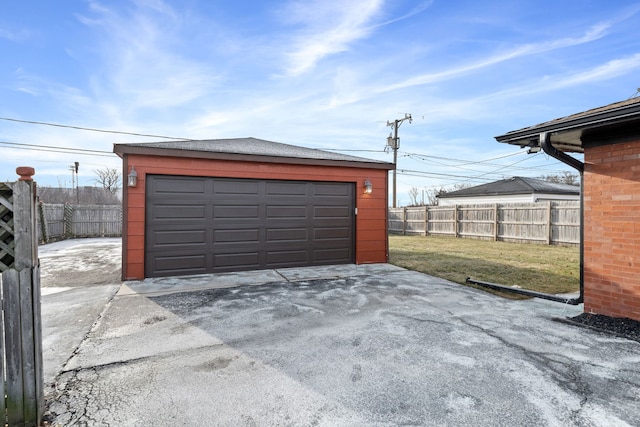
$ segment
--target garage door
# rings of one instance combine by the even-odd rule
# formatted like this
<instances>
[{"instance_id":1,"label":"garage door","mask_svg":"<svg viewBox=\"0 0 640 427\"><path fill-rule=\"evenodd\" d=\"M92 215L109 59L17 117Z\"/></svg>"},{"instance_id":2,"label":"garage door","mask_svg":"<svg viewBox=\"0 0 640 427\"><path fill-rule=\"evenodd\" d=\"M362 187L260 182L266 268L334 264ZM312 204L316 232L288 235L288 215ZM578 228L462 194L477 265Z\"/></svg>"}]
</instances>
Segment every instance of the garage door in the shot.
<instances>
[{"instance_id":1,"label":"garage door","mask_svg":"<svg viewBox=\"0 0 640 427\"><path fill-rule=\"evenodd\" d=\"M145 277L153 277L272 268L354 263L355 221L354 183L346 183L234 179L148 175L146 184Z\"/></svg>"}]
</instances>

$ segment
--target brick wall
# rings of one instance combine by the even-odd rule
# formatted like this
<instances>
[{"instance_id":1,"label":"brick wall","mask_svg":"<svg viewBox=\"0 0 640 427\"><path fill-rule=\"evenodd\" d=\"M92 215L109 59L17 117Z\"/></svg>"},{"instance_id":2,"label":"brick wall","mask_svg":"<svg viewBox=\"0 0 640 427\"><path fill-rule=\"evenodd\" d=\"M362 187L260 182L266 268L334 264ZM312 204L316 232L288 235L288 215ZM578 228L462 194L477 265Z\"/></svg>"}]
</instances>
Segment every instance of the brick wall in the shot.
<instances>
[{"instance_id":1,"label":"brick wall","mask_svg":"<svg viewBox=\"0 0 640 427\"><path fill-rule=\"evenodd\" d=\"M629 143L622 143L585 149L584 200L585 204L584 273L585 297L584 312L617 317L624 317L640 320L640 141Z\"/></svg>"},{"instance_id":2,"label":"brick wall","mask_svg":"<svg viewBox=\"0 0 640 427\"><path fill-rule=\"evenodd\" d=\"M388 174L387 170L329 166L301 165L237 161L134 155L124 155L123 164L124 176L134 166L138 176L138 184L135 188L125 187L124 202L123 253L123 265L122 274L123 280L144 279L145 179L147 174L267 179L349 182L354 182L356 190L356 205L358 212L356 219L356 264L387 262L388 258L387 221L387 196ZM364 194L364 182L368 177L373 185L373 194Z\"/></svg>"}]
</instances>

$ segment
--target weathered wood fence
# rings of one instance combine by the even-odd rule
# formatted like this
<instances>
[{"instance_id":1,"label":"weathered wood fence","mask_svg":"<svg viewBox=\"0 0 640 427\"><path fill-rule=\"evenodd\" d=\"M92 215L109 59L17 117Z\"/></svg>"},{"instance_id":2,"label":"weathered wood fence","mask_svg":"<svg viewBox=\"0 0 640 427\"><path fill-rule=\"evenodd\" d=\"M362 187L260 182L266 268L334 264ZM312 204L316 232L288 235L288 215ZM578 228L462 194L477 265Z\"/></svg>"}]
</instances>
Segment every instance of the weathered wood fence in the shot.
<instances>
[{"instance_id":1,"label":"weathered wood fence","mask_svg":"<svg viewBox=\"0 0 640 427\"><path fill-rule=\"evenodd\" d=\"M409 235L443 235L464 238L471 238L526 243L533 243L553 245L580 245L580 204L576 201L550 201L544 202L517 204L467 205L445 206L427 206L396 208L389 208L389 233Z\"/></svg>"},{"instance_id":2,"label":"weathered wood fence","mask_svg":"<svg viewBox=\"0 0 640 427\"><path fill-rule=\"evenodd\" d=\"M122 233L122 207L118 205L82 205L60 204L49 204L39 203L38 208L38 223L39 241L43 243L71 238L98 237L120 237Z\"/></svg>"},{"instance_id":3,"label":"weathered wood fence","mask_svg":"<svg viewBox=\"0 0 640 427\"><path fill-rule=\"evenodd\" d=\"M17 168L27 170L21 181L13 183L0 183L0 263L2 298L2 314L0 321L0 425L19 426L38 426L42 420L44 404L42 341L41 311L40 304L40 272L37 252L36 223L35 183L29 178L33 173L33 168Z\"/></svg>"}]
</instances>

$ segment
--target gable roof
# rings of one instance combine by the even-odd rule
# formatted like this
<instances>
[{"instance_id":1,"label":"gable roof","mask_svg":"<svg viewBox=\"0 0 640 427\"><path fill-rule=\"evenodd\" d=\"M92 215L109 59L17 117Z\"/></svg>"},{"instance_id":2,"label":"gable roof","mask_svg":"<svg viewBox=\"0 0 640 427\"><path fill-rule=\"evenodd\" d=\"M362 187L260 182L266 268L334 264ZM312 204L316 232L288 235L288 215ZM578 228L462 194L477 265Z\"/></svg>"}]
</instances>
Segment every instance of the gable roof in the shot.
<instances>
[{"instance_id":1,"label":"gable roof","mask_svg":"<svg viewBox=\"0 0 640 427\"><path fill-rule=\"evenodd\" d=\"M525 177L513 177L510 178L442 194L437 198L459 197L482 196L512 195L523 194L537 194L541 193L546 194L580 195L580 187L571 185L551 182L543 180Z\"/></svg>"},{"instance_id":2,"label":"gable roof","mask_svg":"<svg viewBox=\"0 0 640 427\"><path fill-rule=\"evenodd\" d=\"M582 152L585 147L605 144L640 137L640 97L636 97L549 121L517 130L495 137L498 142L516 145L523 147L539 147L539 137L541 133L551 133L551 144L561 151L574 152Z\"/></svg>"},{"instance_id":3,"label":"gable roof","mask_svg":"<svg viewBox=\"0 0 640 427\"><path fill-rule=\"evenodd\" d=\"M136 154L156 156L188 157L218 159L223 160L239 160L259 162L299 164L330 165L340 165L365 168L386 169L394 169L396 165L392 163L332 152L280 143L250 137L248 138L216 139L212 140L189 140L142 143L114 144L114 152L121 157L125 154Z\"/></svg>"}]
</instances>

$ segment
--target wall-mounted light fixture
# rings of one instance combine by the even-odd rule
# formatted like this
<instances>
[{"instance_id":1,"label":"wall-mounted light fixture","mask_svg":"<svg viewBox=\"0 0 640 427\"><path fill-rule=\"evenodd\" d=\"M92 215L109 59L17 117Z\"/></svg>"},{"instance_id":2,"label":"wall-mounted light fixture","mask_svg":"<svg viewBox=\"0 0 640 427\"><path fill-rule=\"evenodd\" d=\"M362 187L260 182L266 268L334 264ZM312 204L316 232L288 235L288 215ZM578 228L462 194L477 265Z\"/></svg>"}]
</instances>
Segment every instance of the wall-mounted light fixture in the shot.
<instances>
[{"instance_id":1,"label":"wall-mounted light fixture","mask_svg":"<svg viewBox=\"0 0 640 427\"><path fill-rule=\"evenodd\" d=\"M136 187L137 185L137 173L134 168L134 166L133 165L130 172L128 175L128 187Z\"/></svg>"},{"instance_id":2,"label":"wall-mounted light fixture","mask_svg":"<svg viewBox=\"0 0 640 427\"><path fill-rule=\"evenodd\" d=\"M373 187L371 181L367 178L364 183L364 193L367 194L371 194L372 192Z\"/></svg>"}]
</instances>

